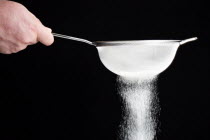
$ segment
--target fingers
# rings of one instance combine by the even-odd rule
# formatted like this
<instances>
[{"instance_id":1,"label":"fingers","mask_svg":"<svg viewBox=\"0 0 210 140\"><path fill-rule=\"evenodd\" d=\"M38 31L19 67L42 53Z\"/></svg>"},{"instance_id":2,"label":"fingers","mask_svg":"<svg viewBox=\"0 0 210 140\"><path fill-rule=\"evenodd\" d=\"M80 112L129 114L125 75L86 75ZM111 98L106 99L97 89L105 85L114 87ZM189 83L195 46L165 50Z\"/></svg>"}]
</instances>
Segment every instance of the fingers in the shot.
<instances>
[{"instance_id":1,"label":"fingers","mask_svg":"<svg viewBox=\"0 0 210 140\"><path fill-rule=\"evenodd\" d=\"M41 24L39 25L37 31L38 29L37 34L37 40L43 44L47 46L49 46L54 42L54 38L52 34L52 30L51 29L46 27Z\"/></svg>"},{"instance_id":2,"label":"fingers","mask_svg":"<svg viewBox=\"0 0 210 140\"><path fill-rule=\"evenodd\" d=\"M0 4L0 34L1 38L0 39L0 53L2 53L9 54L18 52L24 49L29 45L31 45L37 43L38 41L42 43L47 46L51 45L54 41L54 38L52 34L52 30L46 27L30 12L22 5L11 1L3 1L4 5Z\"/></svg>"},{"instance_id":3,"label":"fingers","mask_svg":"<svg viewBox=\"0 0 210 140\"><path fill-rule=\"evenodd\" d=\"M11 41L0 41L0 53L7 54L9 54L16 53L23 50L28 46L25 44L20 43L20 44L9 42Z\"/></svg>"}]
</instances>

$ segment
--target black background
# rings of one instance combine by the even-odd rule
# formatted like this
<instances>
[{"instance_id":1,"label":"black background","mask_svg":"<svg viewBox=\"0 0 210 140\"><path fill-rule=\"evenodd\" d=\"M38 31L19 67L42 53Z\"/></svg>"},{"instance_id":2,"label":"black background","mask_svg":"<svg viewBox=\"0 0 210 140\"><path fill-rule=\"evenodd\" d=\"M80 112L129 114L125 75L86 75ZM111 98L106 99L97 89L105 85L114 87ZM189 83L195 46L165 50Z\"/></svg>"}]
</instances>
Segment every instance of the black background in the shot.
<instances>
[{"instance_id":1,"label":"black background","mask_svg":"<svg viewBox=\"0 0 210 140\"><path fill-rule=\"evenodd\" d=\"M210 117L209 72L209 55L210 57L209 40L210 18L209 13L201 1L178 1L174 0L166 1L134 0L98 0L86 1L82 0L72 1L63 0L55 1L49 0L41 1L24 0L20 1L47 26L51 27L54 32L88 39L93 41L98 40L131 40L154 39L184 39L196 36L200 39L195 42L186 44L180 48L171 66L165 71L159 75L157 86L157 90L160 101L161 110L159 118L159 127L157 136L157 140L209 140ZM119 133L119 125L122 120L122 100L117 93L116 75L107 70L102 64L99 59L97 51L94 47L89 46L82 43L56 38L54 43L51 47L46 47L41 44L30 46L25 50L16 54L8 55L0 55L0 82L1 86L0 91L0 140L14 140L21 139L44 140L48 139L55 140L79 139L96 140L117 140Z\"/></svg>"}]
</instances>

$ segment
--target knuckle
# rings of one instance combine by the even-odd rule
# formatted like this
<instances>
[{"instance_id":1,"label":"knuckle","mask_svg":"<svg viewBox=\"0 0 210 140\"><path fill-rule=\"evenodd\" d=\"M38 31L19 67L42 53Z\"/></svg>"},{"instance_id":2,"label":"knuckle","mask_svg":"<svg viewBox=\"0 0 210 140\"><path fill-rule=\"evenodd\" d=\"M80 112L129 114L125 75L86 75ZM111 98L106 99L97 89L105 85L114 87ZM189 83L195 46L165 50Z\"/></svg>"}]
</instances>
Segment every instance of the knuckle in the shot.
<instances>
[{"instance_id":1,"label":"knuckle","mask_svg":"<svg viewBox=\"0 0 210 140\"><path fill-rule=\"evenodd\" d=\"M14 44L10 46L10 50L7 51L11 54L12 53L16 53L20 51L25 49L26 47L26 45L18 44Z\"/></svg>"},{"instance_id":2,"label":"knuckle","mask_svg":"<svg viewBox=\"0 0 210 140\"><path fill-rule=\"evenodd\" d=\"M28 46L26 45L22 45L24 44L17 46L15 51L17 52L23 50Z\"/></svg>"},{"instance_id":3,"label":"knuckle","mask_svg":"<svg viewBox=\"0 0 210 140\"><path fill-rule=\"evenodd\" d=\"M23 38L22 43L26 44L30 44L31 40L28 38Z\"/></svg>"},{"instance_id":4,"label":"knuckle","mask_svg":"<svg viewBox=\"0 0 210 140\"><path fill-rule=\"evenodd\" d=\"M32 32L36 32L37 31L37 27L35 23L31 23L27 26L29 27L29 31Z\"/></svg>"},{"instance_id":5,"label":"knuckle","mask_svg":"<svg viewBox=\"0 0 210 140\"><path fill-rule=\"evenodd\" d=\"M27 34L29 35L22 35L20 41L21 39L21 43L26 44L32 44L36 42L36 36L31 33Z\"/></svg>"},{"instance_id":6,"label":"knuckle","mask_svg":"<svg viewBox=\"0 0 210 140\"><path fill-rule=\"evenodd\" d=\"M17 53L19 51L19 47L15 46L11 46L11 52L13 53Z\"/></svg>"},{"instance_id":7,"label":"knuckle","mask_svg":"<svg viewBox=\"0 0 210 140\"><path fill-rule=\"evenodd\" d=\"M16 53L26 48L28 46L25 44L23 44L19 42L0 42L0 53L7 54L9 54Z\"/></svg>"},{"instance_id":8,"label":"knuckle","mask_svg":"<svg viewBox=\"0 0 210 140\"><path fill-rule=\"evenodd\" d=\"M36 17L36 21L38 24L42 24L40 20L37 18Z\"/></svg>"},{"instance_id":9,"label":"knuckle","mask_svg":"<svg viewBox=\"0 0 210 140\"><path fill-rule=\"evenodd\" d=\"M20 43L21 42L23 44L27 44L28 45L36 43L37 38L36 27L32 24L28 25L28 26L27 30L26 30L18 35L18 39Z\"/></svg>"},{"instance_id":10,"label":"knuckle","mask_svg":"<svg viewBox=\"0 0 210 140\"><path fill-rule=\"evenodd\" d=\"M22 50L26 49L27 45L23 45L18 49Z\"/></svg>"},{"instance_id":11,"label":"knuckle","mask_svg":"<svg viewBox=\"0 0 210 140\"><path fill-rule=\"evenodd\" d=\"M12 54L12 52L7 50L2 52L4 54Z\"/></svg>"},{"instance_id":12,"label":"knuckle","mask_svg":"<svg viewBox=\"0 0 210 140\"><path fill-rule=\"evenodd\" d=\"M50 32L51 34L52 30L51 28L47 28L48 32Z\"/></svg>"},{"instance_id":13,"label":"knuckle","mask_svg":"<svg viewBox=\"0 0 210 140\"><path fill-rule=\"evenodd\" d=\"M4 54L12 54L13 52L11 48L6 48L8 49L5 49L1 52Z\"/></svg>"}]
</instances>

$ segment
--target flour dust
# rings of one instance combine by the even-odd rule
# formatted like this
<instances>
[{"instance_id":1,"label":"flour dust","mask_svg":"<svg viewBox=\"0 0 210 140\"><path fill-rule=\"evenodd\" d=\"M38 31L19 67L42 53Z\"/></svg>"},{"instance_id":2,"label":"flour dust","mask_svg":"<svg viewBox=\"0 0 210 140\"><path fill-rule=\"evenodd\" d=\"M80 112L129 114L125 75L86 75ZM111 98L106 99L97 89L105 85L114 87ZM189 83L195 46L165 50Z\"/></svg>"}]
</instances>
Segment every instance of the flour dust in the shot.
<instances>
[{"instance_id":1,"label":"flour dust","mask_svg":"<svg viewBox=\"0 0 210 140\"><path fill-rule=\"evenodd\" d=\"M157 120L156 122L158 116L159 110L157 94L155 89L156 77L151 77L135 79L131 79L123 77L119 77L118 79L119 87L119 92L121 95L123 99L124 103L124 121L121 125L121 132L120 139L125 140L154 140L156 134Z\"/></svg>"}]
</instances>

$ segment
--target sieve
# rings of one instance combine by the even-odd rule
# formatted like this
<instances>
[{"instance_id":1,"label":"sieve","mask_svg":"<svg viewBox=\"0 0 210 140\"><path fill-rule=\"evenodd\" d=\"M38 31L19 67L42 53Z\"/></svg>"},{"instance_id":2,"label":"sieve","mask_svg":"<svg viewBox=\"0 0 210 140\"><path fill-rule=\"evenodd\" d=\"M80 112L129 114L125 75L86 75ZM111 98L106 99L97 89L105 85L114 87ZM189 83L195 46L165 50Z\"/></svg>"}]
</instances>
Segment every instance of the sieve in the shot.
<instances>
[{"instance_id":1,"label":"sieve","mask_svg":"<svg viewBox=\"0 0 210 140\"><path fill-rule=\"evenodd\" d=\"M52 34L56 37L58 37L73 40L85 43L96 47L98 51L100 59L103 64L107 69L116 74L122 76L130 77L139 76L146 76L150 75L151 76L156 75L160 73L170 66L175 56L179 46L192 41L197 40L197 37L195 37L183 40L140 40L118 41L98 41L92 42L88 40L70 36L54 33Z\"/></svg>"}]
</instances>

